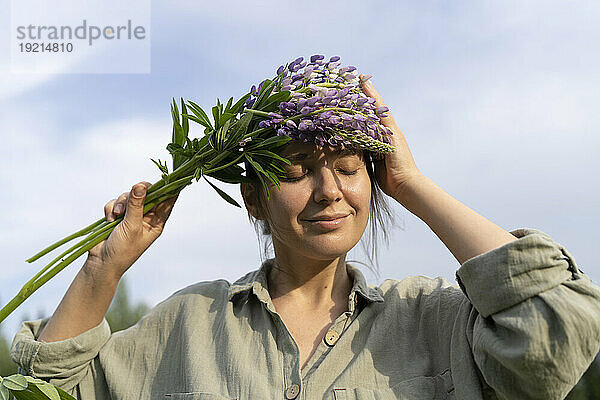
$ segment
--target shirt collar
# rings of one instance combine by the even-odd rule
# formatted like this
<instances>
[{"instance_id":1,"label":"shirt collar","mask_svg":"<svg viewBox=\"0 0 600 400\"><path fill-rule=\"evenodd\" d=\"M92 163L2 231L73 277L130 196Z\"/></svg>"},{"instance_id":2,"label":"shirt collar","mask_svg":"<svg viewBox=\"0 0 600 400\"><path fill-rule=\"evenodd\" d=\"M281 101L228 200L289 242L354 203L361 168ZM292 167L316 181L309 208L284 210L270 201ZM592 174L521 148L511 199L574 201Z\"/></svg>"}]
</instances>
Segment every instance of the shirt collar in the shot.
<instances>
[{"instance_id":1,"label":"shirt collar","mask_svg":"<svg viewBox=\"0 0 600 400\"><path fill-rule=\"evenodd\" d=\"M271 258L264 261L259 269L248 273L236 281L229 287L228 294L228 300L235 302L237 298L242 298L238 294L246 292L247 293L251 292L272 311L274 311L268 290L267 277L268 270L275 265L275 259ZM376 302L383 302L384 300L376 287L369 287L361 271L356 267L346 262L348 274L353 283L349 298L349 311L353 312L358 300L357 293L369 303Z\"/></svg>"}]
</instances>

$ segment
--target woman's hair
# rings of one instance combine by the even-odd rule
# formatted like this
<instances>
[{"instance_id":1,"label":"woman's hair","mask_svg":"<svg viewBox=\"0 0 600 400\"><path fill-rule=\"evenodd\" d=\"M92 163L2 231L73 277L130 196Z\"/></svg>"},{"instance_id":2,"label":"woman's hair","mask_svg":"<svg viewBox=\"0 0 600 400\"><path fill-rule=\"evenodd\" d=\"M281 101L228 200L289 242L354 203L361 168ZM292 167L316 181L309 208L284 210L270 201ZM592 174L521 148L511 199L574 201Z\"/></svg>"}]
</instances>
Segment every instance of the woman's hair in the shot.
<instances>
[{"instance_id":1,"label":"woman's hair","mask_svg":"<svg viewBox=\"0 0 600 400\"><path fill-rule=\"evenodd\" d=\"M369 264L360 263L366 265L377 277L379 273L378 256L379 240L382 237L387 248L389 244L388 230L395 225L395 219L391 208L386 199L386 196L380 187L375 176L374 170L372 153L364 150L363 157L371 184L371 204L369 212L369 218L367 227L360 241L363 249L368 259ZM248 216L255 229L260 246L262 241L262 257L267 259L272 245L272 239L273 231L269 225L270 215L267 205L266 193L263 186L251 167L246 163L246 174L252 181L252 185L257 189L253 193L258 196L257 202L259 214L264 216L265 220L257 220L248 211ZM267 239L263 243L262 238Z\"/></svg>"}]
</instances>

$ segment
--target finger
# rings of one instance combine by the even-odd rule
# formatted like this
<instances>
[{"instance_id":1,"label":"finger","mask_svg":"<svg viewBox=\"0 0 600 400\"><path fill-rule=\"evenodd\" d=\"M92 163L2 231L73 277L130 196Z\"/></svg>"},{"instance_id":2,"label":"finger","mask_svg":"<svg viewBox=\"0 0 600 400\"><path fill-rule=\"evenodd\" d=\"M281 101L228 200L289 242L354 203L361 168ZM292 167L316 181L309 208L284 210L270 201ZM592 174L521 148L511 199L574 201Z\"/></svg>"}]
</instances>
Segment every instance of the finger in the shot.
<instances>
[{"instance_id":1,"label":"finger","mask_svg":"<svg viewBox=\"0 0 600 400\"><path fill-rule=\"evenodd\" d=\"M125 223L130 229L141 230L143 218L143 211L144 201L148 187L143 181L133 186L127 197L127 203L124 220Z\"/></svg>"},{"instance_id":2,"label":"finger","mask_svg":"<svg viewBox=\"0 0 600 400\"><path fill-rule=\"evenodd\" d=\"M121 216L124 212L126 207L128 194L127 192L124 192L117 198L115 204L114 204L112 212L115 217L115 218Z\"/></svg>"},{"instance_id":3,"label":"finger","mask_svg":"<svg viewBox=\"0 0 600 400\"><path fill-rule=\"evenodd\" d=\"M105 217L108 222L112 222L115 218L113 212L114 205L116 201L116 199L111 199L104 207L104 211Z\"/></svg>"},{"instance_id":4,"label":"finger","mask_svg":"<svg viewBox=\"0 0 600 400\"><path fill-rule=\"evenodd\" d=\"M168 199L160 203L150 211L147 215L150 218L148 224L153 228L163 228L171 213L178 196L177 194L176 196Z\"/></svg>"},{"instance_id":5,"label":"finger","mask_svg":"<svg viewBox=\"0 0 600 400\"><path fill-rule=\"evenodd\" d=\"M376 107L387 107L380 94L376 90L372 83L368 80L364 80L361 78L365 75L360 75L361 86L363 91L367 96L375 99L376 101L375 103ZM397 128L396 124L390 111L385 112L387 116L381 119L382 124L390 128Z\"/></svg>"}]
</instances>

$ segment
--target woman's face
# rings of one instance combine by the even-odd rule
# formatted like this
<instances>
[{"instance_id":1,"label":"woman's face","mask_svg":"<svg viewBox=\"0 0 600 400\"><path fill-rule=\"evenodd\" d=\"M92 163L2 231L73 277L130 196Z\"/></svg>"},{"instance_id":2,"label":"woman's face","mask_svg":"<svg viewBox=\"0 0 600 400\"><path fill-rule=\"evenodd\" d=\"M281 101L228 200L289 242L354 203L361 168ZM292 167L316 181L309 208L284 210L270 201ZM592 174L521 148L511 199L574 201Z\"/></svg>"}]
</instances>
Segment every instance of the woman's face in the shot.
<instances>
[{"instance_id":1,"label":"woman's face","mask_svg":"<svg viewBox=\"0 0 600 400\"><path fill-rule=\"evenodd\" d=\"M362 154L333 147L319 147L309 143L291 142L280 152L283 157L290 159L291 165L285 167L287 176L281 180L280 189L270 187L270 198L267 203L274 247L278 257L287 257L302 256L313 259L328 260L344 255L358 243L367 225L371 198L371 183Z\"/></svg>"}]
</instances>

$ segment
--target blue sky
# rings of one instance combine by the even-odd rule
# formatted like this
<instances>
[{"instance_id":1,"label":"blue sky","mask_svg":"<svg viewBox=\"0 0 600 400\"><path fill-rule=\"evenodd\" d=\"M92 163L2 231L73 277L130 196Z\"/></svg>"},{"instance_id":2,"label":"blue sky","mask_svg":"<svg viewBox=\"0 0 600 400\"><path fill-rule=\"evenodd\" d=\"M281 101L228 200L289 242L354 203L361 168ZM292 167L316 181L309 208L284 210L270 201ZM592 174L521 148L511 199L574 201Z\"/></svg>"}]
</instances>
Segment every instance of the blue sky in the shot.
<instances>
[{"instance_id":1,"label":"blue sky","mask_svg":"<svg viewBox=\"0 0 600 400\"><path fill-rule=\"evenodd\" d=\"M594 255L600 222L598 172L600 78L597 17L600 6L593 1L415 2L402 1L370 2L348 1L305 1L151 2L151 74L10 74L8 27L0 31L0 186L4 202L0 217L0 252L3 256L1 301L4 305L42 265L22 261L47 244L102 216L103 204L141 180L155 181L159 175L149 159L168 157L164 149L170 138L170 98L185 97L208 107L219 97L240 96L286 61L311 54L340 55L344 64L354 65L363 73L373 74L373 82L390 107L405 136L420 170L453 196L507 230L528 226L548 233L572 253L579 265L595 282L600 282L600 268ZM134 298L154 305L175 291L197 281L224 278L232 281L260 264L259 246L245 213L226 204L210 189L199 183L183 192L163 235L126 274ZM390 248L381 250L381 278L364 271L371 282L414 275L442 276L453 282L457 262L432 231L419 219L396 204L398 226L392 231ZM22 315L52 314L83 261L83 257L38 291L2 327L12 337ZM0 0L0 26L10 27L9 0ZM239 200L237 186L221 186ZM365 260L360 250L350 257Z\"/></svg>"}]
</instances>

